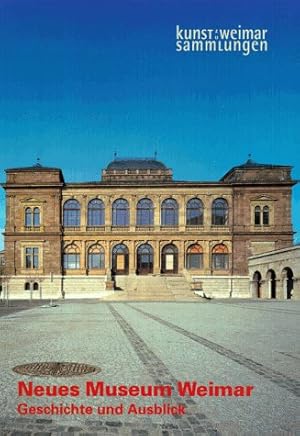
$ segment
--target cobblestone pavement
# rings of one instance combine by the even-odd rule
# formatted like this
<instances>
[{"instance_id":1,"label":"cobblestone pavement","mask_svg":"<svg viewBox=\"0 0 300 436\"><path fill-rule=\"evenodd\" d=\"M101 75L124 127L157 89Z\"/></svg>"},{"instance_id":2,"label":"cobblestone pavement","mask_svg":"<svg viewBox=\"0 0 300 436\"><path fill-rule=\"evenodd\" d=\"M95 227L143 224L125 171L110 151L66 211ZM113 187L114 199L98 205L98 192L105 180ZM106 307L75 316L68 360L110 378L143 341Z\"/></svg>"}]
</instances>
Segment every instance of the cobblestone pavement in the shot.
<instances>
[{"instance_id":1,"label":"cobblestone pavement","mask_svg":"<svg viewBox=\"0 0 300 436\"><path fill-rule=\"evenodd\" d=\"M65 301L54 307L43 308L14 301L13 311L6 313L0 311L0 360L2 375L0 379L0 436L39 435L122 435L127 436L168 435L298 435L300 431L296 421L299 414L299 364L300 357L299 330L300 302L218 300L205 304L172 302L168 303L151 302L109 303L94 301ZM102 371L98 374L70 377L38 377L22 376L11 371L14 366L37 361L79 362L98 366ZM170 385L174 394L170 397L107 397L85 396L85 385L88 380L95 381L103 380L107 385ZM255 385L252 397L178 396L176 385L178 381L195 381L206 386L210 382L220 385ZM19 381L32 382L36 385L79 385L80 396L44 397L18 396L17 385ZM94 415L47 415L43 414L21 415L15 410L19 403L35 406L82 404L93 407ZM126 413L131 403L141 406L172 404L185 406L185 415L134 415ZM97 414L98 406L121 406L125 408L123 414Z\"/></svg>"},{"instance_id":2,"label":"cobblestone pavement","mask_svg":"<svg viewBox=\"0 0 300 436\"><path fill-rule=\"evenodd\" d=\"M34 300L30 301L30 300L26 301L22 300L14 300L8 301L4 299L5 300L0 300L0 317L11 314L21 311L26 310L34 308L32 307L40 306L43 304L49 304L49 300Z\"/></svg>"}]
</instances>

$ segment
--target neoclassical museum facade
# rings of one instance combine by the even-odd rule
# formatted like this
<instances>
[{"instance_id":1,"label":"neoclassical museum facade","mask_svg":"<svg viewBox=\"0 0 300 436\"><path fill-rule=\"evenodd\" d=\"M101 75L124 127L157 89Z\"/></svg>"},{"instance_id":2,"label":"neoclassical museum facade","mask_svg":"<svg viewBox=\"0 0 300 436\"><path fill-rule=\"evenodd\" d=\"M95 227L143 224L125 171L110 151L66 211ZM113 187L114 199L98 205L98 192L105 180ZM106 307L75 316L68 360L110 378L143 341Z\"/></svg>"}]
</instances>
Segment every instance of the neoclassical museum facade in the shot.
<instances>
[{"instance_id":1,"label":"neoclassical museum facade","mask_svg":"<svg viewBox=\"0 0 300 436\"><path fill-rule=\"evenodd\" d=\"M75 293L79 296L99 295L120 277L180 275L188 280L200 279L206 289L214 296L249 296L250 292L247 257L287 247L293 244L293 232L291 218L291 190L295 183L291 177L291 166L257 164L250 159L245 163L230 170L218 181L174 181L172 170L156 159L124 159L116 158L102 171L101 180L92 182L65 182L61 169L44 167L39 163L31 167L7 169L4 187L6 194L5 269L9 291L13 295L23 296L36 291L56 298L63 295L67 298Z\"/></svg>"}]
</instances>

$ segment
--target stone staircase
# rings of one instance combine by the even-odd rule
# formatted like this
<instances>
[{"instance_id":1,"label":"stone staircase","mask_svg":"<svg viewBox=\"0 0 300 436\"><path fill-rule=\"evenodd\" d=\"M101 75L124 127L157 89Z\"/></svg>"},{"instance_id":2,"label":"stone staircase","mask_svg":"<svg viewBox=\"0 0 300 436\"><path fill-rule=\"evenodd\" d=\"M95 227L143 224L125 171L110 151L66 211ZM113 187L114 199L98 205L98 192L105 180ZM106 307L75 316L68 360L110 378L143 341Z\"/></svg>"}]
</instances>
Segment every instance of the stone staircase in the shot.
<instances>
[{"instance_id":1,"label":"stone staircase","mask_svg":"<svg viewBox=\"0 0 300 436\"><path fill-rule=\"evenodd\" d=\"M188 282L183 275L166 275L162 276L156 275L147 275L143 276L131 275L115 277L117 288L113 295L107 296L104 300L117 301L194 301L199 300L199 297L195 296Z\"/></svg>"},{"instance_id":2,"label":"stone staircase","mask_svg":"<svg viewBox=\"0 0 300 436\"><path fill-rule=\"evenodd\" d=\"M105 276L65 276L63 280L63 291L66 299L97 298L100 293L105 293ZM46 286L44 286L44 290L46 291Z\"/></svg>"},{"instance_id":3,"label":"stone staircase","mask_svg":"<svg viewBox=\"0 0 300 436\"><path fill-rule=\"evenodd\" d=\"M167 276L165 277L166 281L166 285L169 290L171 291L174 296L176 300L196 299L199 297L196 297L191 289L191 285L190 284L183 275L175 275L177 276L171 275L173 276Z\"/></svg>"}]
</instances>

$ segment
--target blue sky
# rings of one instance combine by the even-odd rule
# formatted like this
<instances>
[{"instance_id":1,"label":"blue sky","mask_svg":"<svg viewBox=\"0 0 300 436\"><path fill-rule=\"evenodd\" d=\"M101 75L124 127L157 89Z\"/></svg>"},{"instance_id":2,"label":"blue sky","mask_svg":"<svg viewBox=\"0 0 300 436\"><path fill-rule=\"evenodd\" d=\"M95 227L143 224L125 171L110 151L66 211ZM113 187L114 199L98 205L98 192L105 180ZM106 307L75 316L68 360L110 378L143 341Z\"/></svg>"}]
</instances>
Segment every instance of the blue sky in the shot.
<instances>
[{"instance_id":1,"label":"blue sky","mask_svg":"<svg viewBox=\"0 0 300 436\"><path fill-rule=\"evenodd\" d=\"M67 181L99 180L101 170L113 157L114 150L121 156L152 156L156 150L160 159L173 168L176 179L204 180L217 180L233 166L244 162L250 152L255 161L262 163L289 164L294 166L293 177L300 180L299 148L300 144L299 121L300 65L299 40L299 2L290 0L262 1L218 0L120 0L116 1L0 0L0 136L2 181L5 177L2 169L9 167L31 165L40 157L42 164L61 167ZM268 28L269 52L243 56L239 53L176 53L175 48L175 24L185 27L207 28L234 27ZM293 209L295 230L300 231L300 187L294 188ZM4 196L1 192L1 216L0 227L4 228Z\"/></svg>"}]
</instances>

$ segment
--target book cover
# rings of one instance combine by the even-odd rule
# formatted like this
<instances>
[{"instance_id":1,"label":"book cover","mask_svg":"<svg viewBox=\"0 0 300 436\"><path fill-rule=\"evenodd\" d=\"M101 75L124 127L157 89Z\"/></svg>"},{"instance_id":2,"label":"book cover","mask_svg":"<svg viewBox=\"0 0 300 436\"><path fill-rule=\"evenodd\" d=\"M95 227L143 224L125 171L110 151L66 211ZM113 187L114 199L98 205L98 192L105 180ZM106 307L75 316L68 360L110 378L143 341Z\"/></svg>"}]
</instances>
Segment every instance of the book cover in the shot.
<instances>
[{"instance_id":1,"label":"book cover","mask_svg":"<svg viewBox=\"0 0 300 436\"><path fill-rule=\"evenodd\" d=\"M0 294L0 365L0 435L217 435L298 435L299 393L300 229L299 150L299 4L295 1L119 0L108 1L0 0L1 67L0 71L1 211Z\"/></svg>"}]
</instances>

